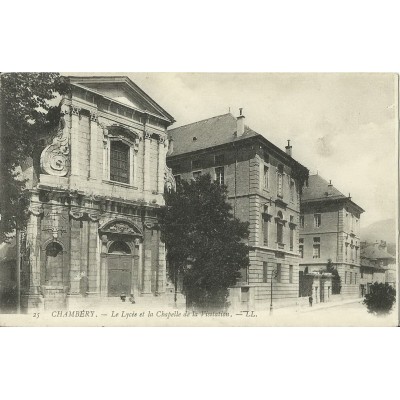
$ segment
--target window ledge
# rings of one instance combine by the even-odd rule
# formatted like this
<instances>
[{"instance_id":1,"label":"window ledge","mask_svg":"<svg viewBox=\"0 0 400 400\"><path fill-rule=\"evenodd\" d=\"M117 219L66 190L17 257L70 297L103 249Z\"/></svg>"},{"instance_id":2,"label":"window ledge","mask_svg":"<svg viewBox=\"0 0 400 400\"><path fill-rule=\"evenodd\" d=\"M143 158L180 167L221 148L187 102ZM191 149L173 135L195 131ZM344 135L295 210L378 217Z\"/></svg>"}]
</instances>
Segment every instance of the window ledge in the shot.
<instances>
[{"instance_id":1,"label":"window ledge","mask_svg":"<svg viewBox=\"0 0 400 400\"><path fill-rule=\"evenodd\" d=\"M133 189L138 189L138 187L128 184L120 182L109 180L103 180L102 182L110 185L119 186L128 188Z\"/></svg>"}]
</instances>

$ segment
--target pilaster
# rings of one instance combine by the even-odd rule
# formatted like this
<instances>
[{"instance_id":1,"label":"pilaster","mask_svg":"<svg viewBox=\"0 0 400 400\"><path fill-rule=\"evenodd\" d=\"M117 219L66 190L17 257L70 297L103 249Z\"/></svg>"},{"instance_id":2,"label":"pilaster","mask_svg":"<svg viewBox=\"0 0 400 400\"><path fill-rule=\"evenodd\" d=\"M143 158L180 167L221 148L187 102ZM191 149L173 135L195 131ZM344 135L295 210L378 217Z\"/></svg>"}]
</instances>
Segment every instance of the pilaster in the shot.
<instances>
[{"instance_id":1,"label":"pilaster","mask_svg":"<svg viewBox=\"0 0 400 400\"><path fill-rule=\"evenodd\" d=\"M151 230L145 227L144 230L143 254L143 268L142 273L143 271L142 290L142 294L146 295L147 294L151 294L152 269L152 249L151 251L152 243L152 234Z\"/></svg>"},{"instance_id":2,"label":"pilaster","mask_svg":"<svg viewBox=\"0 0 400 400\"><path fill-rule=\"evenodd\" d=\"M89 170L89 175L90 179L96 180L99 178L98 173L99 170L97 157L98 155L98 151L97 147L99 131L98 119L98 115L96 111L90 111L90 154L89 161L90 165Z\"/></svg>"},{"instance_id":3,"label":"pilaster","mask_svg":"<svg viewBox=\"0 0 400 400\"><path fill-rule=\"evenodd\" d=\"M79 167L80 163L79 162L79 135L80 113L81 109L75 106L71 106L71 140L70 144L71 148L71 175L76 176L80 175Z\"/></svg>"},{"instance_id":4,"label":"pilaster","mask_svg":"<svg viewBox=\"0 0 400 400\"><path fill-rule=\"evenodd\" d=\"M144 154L143 161L144 159L143 170L143 184L144 192L148 192L150 191L151 183L151 173L150 164L151 142L151 134L147 132L145 132L144 137Z\"/></svg>"},{"instance_id":5,"label":"pilaster","mask_svg":"<svg viewBox=\"0 0 400 400\"><path fill-rule=\"evenodd\" d=\"M162 137L160 137L158 143L158 159L157 180L158 178L157 185L157 192L159 193L163 193L164 191L164 171L166 163L165 144L165 139Z\"/></svg>"}]
</instances>

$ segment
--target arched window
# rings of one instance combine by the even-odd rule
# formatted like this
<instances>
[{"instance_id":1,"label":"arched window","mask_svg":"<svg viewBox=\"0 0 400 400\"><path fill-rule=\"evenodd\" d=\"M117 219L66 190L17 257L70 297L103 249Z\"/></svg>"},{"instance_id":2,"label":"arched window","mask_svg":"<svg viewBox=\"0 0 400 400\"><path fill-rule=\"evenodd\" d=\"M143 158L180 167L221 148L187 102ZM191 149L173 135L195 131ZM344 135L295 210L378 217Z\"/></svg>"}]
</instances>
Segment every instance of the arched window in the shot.
<instances>
[{"instance_id":1,"label":"arched window","mask_svg":"<svg viewBox=\"0 0 400 400\"><path fill-rule=\"evenodd\" d=\"M130 146L129 146L121 141L112 140L110 146L110 180L118 182L125 183L129 184L130 180Z\"/></svg>"},{"instance_id":2,"label":"arched window","mask_svg":"<svg viewBox=\"0 0 400 400\"><path fill-rule=\"evenodd\" d=\"M63 284L63 248L58 242L52 242L47 245L46 249L45 274L44 280L46 285L58 286Z\"/></svg>"},{"instance_id":3,"label":"arched window","mask_svg":"<svg viewBox=\"0 0 400 400\"><path fill-rule=\"evenodd\" d=\"M117 241L113 243L112 243L108 251L108 253L119 254L131 254L131 250L130 248L125 242L121 241Z\"/></svg>"}]
</instances>

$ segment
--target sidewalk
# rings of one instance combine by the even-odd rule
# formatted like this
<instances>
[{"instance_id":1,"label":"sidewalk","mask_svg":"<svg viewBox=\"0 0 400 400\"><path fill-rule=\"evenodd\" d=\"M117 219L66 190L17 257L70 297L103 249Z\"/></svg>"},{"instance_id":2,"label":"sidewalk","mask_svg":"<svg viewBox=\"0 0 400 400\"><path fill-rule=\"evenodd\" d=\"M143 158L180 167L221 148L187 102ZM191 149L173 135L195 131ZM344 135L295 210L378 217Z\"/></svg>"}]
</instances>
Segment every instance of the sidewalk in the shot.
<instances>
[{"instance_id":1,"label":"sidewalk","mask_svg":"<svg viewBox=\"0 0 400 400\"><path fill-rule=\"evenodd\" d=\"M362 303L363 299L364 298L353 298L349 299L345 299L340 301L328 302L319 303L315 304L311 307L300 307L297 312L304 313L320 310L322 309L336 307L341 306L346 304L357 303Z\"/></svg>"}]
</instances>

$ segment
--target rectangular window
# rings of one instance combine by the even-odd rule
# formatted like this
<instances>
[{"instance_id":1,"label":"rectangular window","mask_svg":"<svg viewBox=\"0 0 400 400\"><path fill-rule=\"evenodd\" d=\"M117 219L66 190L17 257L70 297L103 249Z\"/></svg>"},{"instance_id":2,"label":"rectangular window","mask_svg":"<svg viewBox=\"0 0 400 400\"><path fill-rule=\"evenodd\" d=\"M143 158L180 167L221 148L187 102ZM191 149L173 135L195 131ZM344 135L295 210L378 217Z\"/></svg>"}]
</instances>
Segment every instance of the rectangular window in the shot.
<instances>
[{"instance_id":1,"label":"rectangular window","mask_svg":"<svg viewBox=\"0 0 400 400\"><path fill-rule=\"evenodd\" d=\"M352 272L350 272L350 284L354 283L352 281Z\"/></svg>"},{"instance_id":2,"label":"rectangular window","mask_svg":"<svg viewBox=\"0 0 400 400\"><path fill-rule=\"evenodd\" d=\"M314 244L313 247L313 258L315 259L319 259L320 257L320 244Z\"/></svg>"},{"instance_id":3,"label":"rectangular window","mask_svg":"<svg viewBox=\"0 0 400 400\"><path fill-rule=\"evenodd\" d=\"M289 283L293 283L293 265L289 265Z\"/></svg>"},{"instance_id":4,"label":"rectangular window","mask_svg":"<svg viewBox=\"0 0 400 400\"><path fill-rule=\"evenodd\" d=\"M196 171L194 172L193 173L193 177L194 179L198 179L201 175L201 171Z\"/></svg>"},{"instance_id":5,"label":"rectangular window","mask_svg":"<svg viewBox=\"0 0 400 400\"><path fill-rule=\"evenodd\" d=\"M276 225L277 225L277 243L283 244L283 225L282 223L278 221Z\"/></svg>"},{"instance_id":6,"label":"rectangular window","mask_svg":"<svg viewBox=\"0 0 400 400\"><path fill-rule=\"evenodd\" d=\"M304 228L304 215L300 215L300 228Z\"/></svg>"},{"instance_id":7,"label":"rectangular window","mask_svg":"<svg viewBox=\"0 0 400 400\"><path fill-rule=\"evenodd\" d=\"M279 283L281 282L281 265L279 262L276 267L276 282Z\"/></svg>"},{"instance_id":8,"label":"rectangular window","mask_svg":"<svg viewBox=\"0 0 400 400\"><path fill-rule=\"evenodd\" d=\"M268 239L269 231L268 233L269 224L268 219L264 217L262 217L262 221L263 237L263 242L264 246L268 246Z\"/></svg>"},{"instance_id":9,"label":"rectangular window","mask_svg":"<svg viewBox=\"0 0 400 400\"><path fill-rule=\"evenodd\" d=\"M299 249L300 257L303 258L304 258L304 245L299 245Z\"/></svg>"},{"instance_id":10,"label":"rectangular window","mask_svg":"<svg viewBox=\"0 0 400 400\"><path fill-rule=\"evenodd\" d=\"M224 154L218 154L220 155L215 155L214 159L215 165L215 166L219 166L224 164L225 163L224 160Z\"/></svg>"},{"instance_id":11,"label":"rectangular window","mask_svg":"<svg viewBox=\"0 0 400 400\"><path fill-rule=\"evenodd\" d=\"M291 180L290 183L290 201L293 202L294 202L295 198L295 185L293 180Z\"/></svg>"},{"instance_id":12,"label":"rectangular window","mask_svg":"<svg viewBox=\"0 0 400 400\"><path fill-rule=\"evenodd\" d=\"M192 170L195 169L200 169L202 168L201 164L201 160L199 159L195 159L197 160L192 160Z\"/></svg>"},{"instance_id":13,"label":"rectangular window","mask_svg":"<svg viewBox=\"0 0 400 400\"><path fill-rule=\"evenodd\" d=\"M357 284L357 273L355 273L354 278L354 283Z\"/></svg>"},{"instance_id":14,"label":"rectangular window","mask_svg":"<svg viewBox=\"0 0 400 400\"><path fill-rule=\"evenodd\" d=\"M345 282L343 283L347 284L347 271L345 271Z\"/></svg>"},{"instance_id":15,"label":"rectangular window","mask_svg":"<svg viewBox=\"0 0 400 400\"><path fill-rule=\"evenodd\" d=\"M320 227L321 225L321 214L314 214L314 227Z\"/></svg>"},{"instance_id":16,"label":"rectangular window","mask_svg":"<svg viewBox=\"0 0 400 400\"><path fill-rule=\"evenodd\" d=\"M216 169L215 167L215 172L216 182L220 185L224 185L224 167L217 167Z\"/></svg>"},{"instance_id":17,"label":"rectangular window","mask_svg":"<svg viewBox=\"0 0 400 400\"><path fill-rule=\"evenodd\" d=\"M111 141L110 156L110 180L123 183L129 183L129 172L130 168L129 155L130 150L129 146L120 141Z\"/></svg>"},{"instance_id":18,"label":"rectangular window","mask_svg":"<svg viewBox=\"0 0 400 400\"><path fill-rule=\"evenodd\" d=\"M174 175L175 181L177 185L181 183L181 176L179 173L178 175Z\"/></svg>"},{"instance_id":19,"label":"rectangular window","mask_svg":"<svg viewBox=\"0 0 400 400\"><path fill-rule=\"evenodd\" d=\"M263 283L267 283L268 281L268 264L267 262L263 262Z\"/></svg>"},{"instance_id":20,"label":"rectangular window","mask_svg":"<svg viewBox=\"0 0 400 400\"><path fill-rule=\"evenodd\" d=\"M278 172L277 177L277 195L281 197L283 197L283 178L282 173Z\"/></svg>"},{"instance_id":21,"label":"rectangular window","mask_svg":"<svg viewBox=\"0 0 400 400\"><path fill-rule=\"evenodd\" d=\"M263 185L264 189L268 189L269 187L269 167L265 165L264 164L263 179Z\"/></svg>"},{"instance_id":22,"label":"rectangular window","mask_svg":"<svg viewBox=\"0 0 400 400\"><path fill-rule=\"evenodd\" d=\"M290 227L290 251L293 251L294 245L294 228L292 227Z\"/></svg>"}]
</instances>

